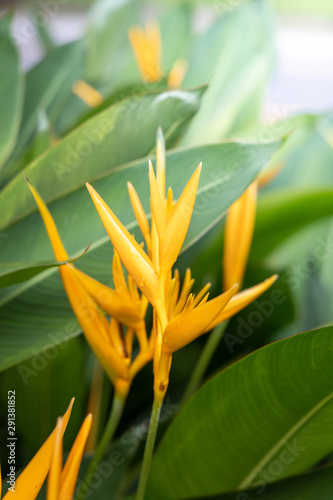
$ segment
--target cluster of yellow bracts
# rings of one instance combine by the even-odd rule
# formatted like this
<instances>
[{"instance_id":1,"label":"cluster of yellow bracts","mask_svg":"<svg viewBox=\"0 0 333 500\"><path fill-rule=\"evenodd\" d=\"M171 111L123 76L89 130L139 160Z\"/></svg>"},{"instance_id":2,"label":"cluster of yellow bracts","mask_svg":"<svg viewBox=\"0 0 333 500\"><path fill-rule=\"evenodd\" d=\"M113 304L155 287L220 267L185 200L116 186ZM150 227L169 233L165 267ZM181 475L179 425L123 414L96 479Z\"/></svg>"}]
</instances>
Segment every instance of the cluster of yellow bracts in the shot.
<instances>
[{"instance_id":1,"label":"cluster of yellow bracts","mask_svg":"<svg viewBox=\"0 0 333 500\"><path fill-rule=\"evenodd\" d=\"M257 182L253 183L229 210L226 223L224 257L224 293L209 301L209 283L196 295L191 292L194 283L190 269L186 271L182 287L178 270L173 270L173 266L181 250L190 224L200 177L201 163L197 168L185 187L179 199L174 201L171 187L165 194L165 174L166 160L163 134L160 129L157 134L156 175L149 160L149 175L151 210L151 220L150 225L134 187L129 182L128 187L131 204L147 248L137 242L91 185L87 184L89 192L114 247L113 266L113 288L108 287L79 270L71 263L60 265L59 270L70 303L88 342L113 384L118 397L125 399L134 377L143 366L153 359L154 365L154 396L163 399L168 386L172 354L200 336L234 315L254 300L274 283L276 275L246 290L236 293L242 281L252 238L255 216L257 192ZM92 415L86 417L64 467L62 469L62 438L68 422L73 401L66 412L58 421L56 428L17 480L15 492L7 491L4 500L14 495L16 500L35 500L48 473L47 499L52 500L72 498L85 445L91 427ZM44 222L56 259L61 262L70 260L51 215L35 188L27 181ZM145 318L149 302L153 308L153 326L149 336L147 333ZM137 355L133 356L134 336L137 340L139 348ZM124 274L123 265L128 272L127 281Z\"/></svg>"},{"instance_id":2,"label":"cluster of yellow bracts","mask_svg":"<svg viewBox=\"0 0 333 500\"><path fill-rule=\"evenodd\" d=\"M174 201L171 187L166 194L165 179L165 148L163 135L160 129L157 134L156 174L149 160L149 175L151 210L151 220L150 225L134 187L129 182L128 187L132 207L145 242L146 250L137 242L91 185L87 184L89 192L114 247L113 268L114 289L108 287L80 271L72 264L66 264L59 267L66 293L87 340L112 382L118 395L125 398L135 375L149 360L154 359L154 391L163 398L168 385L172 354L215 326L238 312L271 286L275 280L275 276L251 288L236 294L243 275L252 237L255 215L257 185L253 183L230 210L227 218L225 238L224 280L226 292L208 301L209 283L196 296L191 291L194 282L188 269L182 288L178 271L173 271L173 266L181 250L190 224L200 177L201 163L197 168L185 187L179 199ZM57 260L64 261L69 259L53 219L46 206L34 187L28 183L43 219ZM146 330L145 318L149 302L153 308L153 328L149 336ZM134 336L138 342L140 352L133 358L133 346ZM124 275L122 263L128 272L127 282Z\"/></svg>"}]
</instances>

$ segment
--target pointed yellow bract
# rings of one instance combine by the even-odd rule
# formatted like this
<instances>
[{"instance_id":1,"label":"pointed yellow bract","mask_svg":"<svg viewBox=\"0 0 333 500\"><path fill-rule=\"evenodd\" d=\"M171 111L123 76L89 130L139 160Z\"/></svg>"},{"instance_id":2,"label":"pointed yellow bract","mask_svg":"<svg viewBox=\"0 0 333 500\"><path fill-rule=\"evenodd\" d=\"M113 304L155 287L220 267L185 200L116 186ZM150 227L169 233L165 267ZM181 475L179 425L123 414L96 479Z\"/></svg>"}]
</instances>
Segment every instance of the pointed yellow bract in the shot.
<instances>
[{"instance_id":1,"label":"pointed yellow bract","mask_svg":"<svg viewBox=\"0 0 333 500\"><path fill-rule=\"evenodd\" d=\"M145 239L147 247L149 253L151 243L150 242L150 230L148 221L140 200L133 185L129 182L127 182L130 199L134 213L139 225L139 227Z\"/></svg>"},{"instance_id":2,"label":"pointed yellow bract","mask_svg":"<svg viewBox=\"0 0 333 500\"><path fill-rule=\"evenodd\" d=\"M255 220L257 197L257 182L253 182L243 194L229 209L226 220L223 263L223 267L224 289L229 289L236 281L241 286L252 241Z\"/></svg>"},{"instance_id":3,"label":"pointed yellow bract","mask_svg":"<svg viewBox=\"0 0 333 500\"><path fill-rule=\"evenodd\" d=\"M73 84L72 88L72 92L77 96L90 107L93 108L100 106L103 102L103 98L102 94L86 82L82 80L78 80Z\"/></svg>"},{"instance_id":4,"label":"pointed yellow bract","mask_svg":"<svg viewBox=\"0 0 333 500\"><path fill-rule=\"evenodd\" d=\"M148 83L160 82L164 77L162 69L162 43L160 29L158 23L148 23L143 30L140 26L135 26L129 29L128 34L132 48L140 73L142 80ZM169 89L179 89L181 86L188 67L187 61L183 59L179 59L174 62L167 79Z\"/></svg>"},{"instance_id":5,"label":"pointed yellow bract","mask_svg":"<svg viewBox=\"0 0 333 500\"><path fill-rule=\"evenodd\" d=\"M51 434L17 479L15 486L15 492L8 491L2 500L35 500L43 484L50 469L53 458L54 450L58 432L60 432L62 438L67 426L75 399L72 399L66 412L62 418L61 430L56 428Z\"/></svg>"},{"instance_id":6,"label":"pointed yellow bract","mask_svg":"<svg viewBox=\"0 0 333 500\"><path fill-rule=\"evenodd\" d=\"M164 200L165 196L165 185L166 179L165 181L166 167L166 154L165 143L163 133L160 126L157 131L156 138L156 158L157 182L161 198Z\"/></svg>"},{"instance_id":7,"label":"pointed yellow bract","mask_svg":"<svg viewBox=\"0 0 333 500\"><path fill-rule=\"evenodd\" d=\"M144 319L147 307L146 298L140 299L137 290L130 276L128 288L122 270L119 256L115 253L113 267L115 274L116 291L108 287L75 268L72 264L59 265L59 271L70 303L88 342L121 397L126 398L132 379L130 367L132 348L128 349L124 346L129 343L129 339L133 339L133 335L127 336L127 331L123 333L122 325L130 331L137 333L140 347L147 350L140 358L149 361L149 354L151 359L151 350L148 350L148 342ZM45 225L56 258L61 261L68 260L68 255L61 240L54 221L48 209L35 188L27 181L29 187L35 199ZM107 319L105 313L111 316L111 320ZM142 254L144 251L138 246Z\"/></svg>"},{"instance_id":8,"label":"pointed yellow bract","mask_svg":"<svg viewBox=\"0 0 333 500\"><path fill-rule=\"evenodd\" d=\"M156 140L156 175L151 161L148 162L151 207L152 217L150 230L148 225L148 221L134 187L130 183L129 188L131 203L141 231L146 241L148 255L137 243L94 189L89 184L87 186L99 214L119 257L139 288L154 308L153 331L149 345L153 350L154 357L155 393L162 398L167 388L172 353L184 346L206 331L207 327L213 322L236 292L237 284L233 285L227 292L212 300L208 300L209 283L196 296L190 292L194 282L188 269L186 273L183 286L180 291L180 281L178 271L172 278L172 267L181 250L191 221L202 165L200 164L194 172L176 203L173 200L172 191L169 187L165 198L165 173L166 165L164 137L160 128ZM135 361L135 367L139 366L144 354Z\"/></svg>"},{"instance_id":9,"label":"pointed yellow bract","mask_svg":"<svg viewBox=\"0 0 333 500\"><path fill-rule=\"evenodd\" d=\"M142 292L154 306L157 306L159 284L158 277L155 272L154 267L152 262L142 249L117 218L101 197L90 184L86 184L88 189L97 210L108 234L122 262Z\"/></svg>"},{"instance_id":10,"label":"pointed yellow bract","mask_svg":"<svg viewBox=\"0 0 333 500\"><path fill-rule=\"evenodd\" d=\"M61 480L59 500L63 500L72 499L74 494L76 483L85 446L92 424L92 415L88 414L83 423L73 445L66 461L66 463L61 473Z\"/></svg>"},{"instance_id":11,"label":"pointed yellow bract","mask_svg":"<svg viewBox=\"0 0 333 500\"><path fill-rule=\"evenodd\" d=\"M160 266L168 271L171 269L179 254L185 239L191 221L196 195L202 166L200 163L199 165L190 179L168 218L166 226L165 233L161 239L160 246ZM153 213L154 219L156 215Z\"/></svg>"},{"instance_id":12,"label":"pointed yellow bract","mask_svg":"<svg viewBox=\"0 0 333 500\"><path fill-rule=\"evenodd\" d=\"M172 89L179 89L181 86L188 68L188 64L186 60L182 59L179 59L174 63L168 76L168 87Z\"/></svg>"},{"instance_id":13,"label":"pointed yellow bract","mask_svg":"<svg viewBox=\"0 0 333 500\"><path fill-rule=\"evenodd\" d=\"M164 199L162 201L161 195L157 181L155 175L152 163L149 159L149 177L151 201L151 208L159 239L160 242L162 237L163 238L166 228L167 219L166 214L166 209Z\"/></svg>"},{"instance_id":14,"label":"pointed yellow bract","mask_svg":"<svg viewBox=\"0 0 333 500\"><path fill-rule=\"evenodd\" d=\"M63 422L61 418L58 418L56 429L56 435L53 454L50 470L48 475L47 492L47 500L58 500L59 496L61 480L61 473L63 457L63 451L62 432Z\"/></svg>"},{"instance_id":15,"label":"pointed yellow bract","mask_svg":"<svg viewBox=\"0 0 333 500\"><path fill-rule=\"evenodd\" d=\"M160 32L158 24L154 23L146 24L144 31L141 27L132 27L129 31L129 38L139 69L141 76L143 80L150 83L155 82L159 82L163 77L161 66L161 57L162 49Z\"/></svg>"},{"instance_id":16,"label":"pointed yellow bract","mask_svg":"<svg viewBox=\"0 0 333 500\"><path fill-rule=\"evenodd\" d=\"M194 307L194 302L180 314L169 322L164 332L162 348L165 352L171 354L191 342L203 333L221 312L235 294L238 288L236 283L231 289L217 297L201 305Z\"/></svg>"},{"instance_id":17,"label":"pointed yellow bract","mask_svg":"<svg viewBox=\"0 0 333 500\"><path fill-rule=\"evenodd\" d=\"M91 297L101 308L111 316L117 319L121 323L131 326L135 326L142 319L139 305L134 302L130 295L122 294L106 286L75 268L71 267L73 273L78 279Z\"/></svg>"}]
</instances>

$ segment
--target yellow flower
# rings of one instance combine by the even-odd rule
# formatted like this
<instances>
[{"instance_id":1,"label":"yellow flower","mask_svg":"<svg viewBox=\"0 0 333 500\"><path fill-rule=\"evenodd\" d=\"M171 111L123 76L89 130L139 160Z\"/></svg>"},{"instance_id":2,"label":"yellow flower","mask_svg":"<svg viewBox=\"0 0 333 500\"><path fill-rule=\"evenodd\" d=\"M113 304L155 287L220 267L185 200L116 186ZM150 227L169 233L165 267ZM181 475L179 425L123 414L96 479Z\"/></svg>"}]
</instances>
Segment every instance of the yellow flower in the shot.
<instances>
[{"instance_id":1,"label":"yellow flower","mask_svg":"<svg viewBox=\"0 0 333 500\"><path fill-rule=\"evenodd\" d=\"M155 382L156 386L162 393L168 381L169 369L172 354L211 329L211 325L223 311L238 289L238 284L234 284L229 290L215 298L208 301L209 293L205 293L207 289L207 284L196 297L194 294L187 294L186 302L183 306L183 298L187 293L182 293L176 302L174 307L169 307L168 321L162 335L162 340L161 349L158 362L155 367ZM168 300L166 300L166 306L168 310ZM171 292L170 299L174 301ZM186 287L186 277L184 284ZM173 288L172 281L170 286Z\"/></svg>"},{"instance_id":2,"label":"yellow flower","mask_svg":"<svg viewBox=\"0 0 333 500\"><path fill-rule=\"evenodd\" d=\"M171 89L179 89L181 86L188 68L188 64L186 60L184 59L180 59L176 60L172 67L168 76L168 87Z\"/></svg>"},{"instance_id":3,"label":"yellow flower","mask_svg":"<svg viewBox=\"0 0 333 500\"><path fill-rule=\"evenodd\" d=\"M66 412L62 417L58 419L56 427L54 430L15 482L15 491L8 491L2 500L35 500L48 474L47 495L47 500L72 500L85 445L92 423L92 416L90 413L85 419L69 454L64 468L62 468L62 441L70 416L74 400L73 398ZM1 476L0 478L0 493L1 491Z\"/></svg>"},{"instance_id":4,"label":"yellow flower","mask_svg":"<svg viewBox=\"0 0 333 500\"><path fill-rule=\"evenodd\" d=\"M251 245L255 221L257 197L257 182L253 182L237 201L233 203L228 212L226 220L223 262L224 289L228 289L231 283L237 282L242 284L246 265Z\"/></svg>"},{"instance_id":5,"label":"yellow flower","mask_svg":"<svg viewBox=\"0 0 333 500\"><path fill-rule=\"evenodd\" d=\"M134 213L146 244L147 252L136 241L92 186L86 184L96 208L113 245L125 267L142 293L153 306L153 325L151 338L154 338L154 400L148 436L137 494L137 498L143 499L145 491L161 406L168 386L173 353L243 308L272 284L276 276L235 296L239 285L232 281L236 277L243 278L244 264L242 260L248 254L250 227L247 235L241 238L239 256L232 264L236 267L229 276L228 289L218 297L208 300L209 283L196 296L190 292L194 281L188 268L181 290L178 270L172 276L172 269L184 242L192 216L201 170L201 164L197 167L178 200L174 202L172 188L165 194L165 168L166 164L164 139L161 130L157 130L156 175L149 159L150 206L152 216L150 225L139 198L132 183L128 184L129 194ZM233 214L238 225L244 215L242 199ZM231 250L238 250L233 232L229 228L228 233ZM255 198L252 185L243 197ZM254 215L250 215L249 220L253 225ZM231 251L230 262L234 258Z\"/></svg>"},{"instance_id":6,"label":"yellow flower","mask_svg":"<svg viewBox=\"0 0 333 500\"><path fill-rule=\"evenodd\" d=\"M159 129L157 136L157 173L156 177L151 162L149 162L149 176L152 218L151 229L134 187L129 183L130 197L139 226L146 242L148 255L135 240L92 186L86 185L113 245L132 278L154 308L153 332L155 341L154 350L155 391L163 396L167 387L172 353L184 346L206 331L236 292L239 285L235 284L223 294L209 301L206 286L196 297L190 293L192 281L187 273L182 291L178 297L180 285L178 272L172 280L172 267L178 256L186 236L191 219L201 171L201 163L197 168L185 187L178 201L174 202L171 187L165 198L165 147L162 133Z\"/></svg>"},{"instance_id":7,"label":"yellow flower","mask_svg":"<svg viewBox=\"0 0 333 500\"><path fill-rule=\"evenodd\" d=\"M115 290L104 285L77 269L71 264L59 265L59 271L69 300L87 341L114 385L116 391L123 399L127 395L132 379L141 368L152 359L152 341L148 340L146 331L145 320L147 305L146 298L140 297L131 276L129 276L127 285L118 255L115 252L113 260L113 271ZM29 187L34 197L46 228L57 261L65 261L69 259L56 227L54 220L42 199L34 187L27 181ZM132 348L134 332L138 339L140 347L140 351L132 364ZM106 317L105 313L110 316L110 321ZM123 326L127 328L123 332Z\"/></svg>"},{"instance_id":8,"label":"yellow flower","mask_svg":"<svg viewBox=\"0 0 333 500\"><path fill-rule=\"evenodd\" d=\"M129 31L129 37L136 60L143 80L149 82L157 82L161 80L163 76L161 68L161 55L162 49L160 32L158 24L154 23L150 23L145 25L145 30L138 26L132 27Z\"/></svg>"},{"instance_id":9,"label":"yellow flower","mask_svg":"<svg viewBox=\"0 0 333 500\"><path fill-rule=\"evenodd\" d=\"M77 80L72 87L72 92L90 107L93 108L100 106L103 102L103 98L102 94L86 82L82 80Z\"/></svg>"},{"instance_id":10,"label":"yellow flower","mask_svg":"<svg viewBox=\"0 0 333 500\"><path fill-rule=\"evenodd\" d=\"M138 26L130 28L128 33L133 52L143 81L150 83L159 82L164 78L161 61L162 57L162 46L160 30L158 23L147 23L144 30ZM185 74L187 70L187 62L182 59L178 59L174 64L168 76L168 87L174 89L180 88Z\"/></svg>"},{"instance_id":11,"label":"yellow flower","mask_svg":"<svg viewBox=\"0 0 333 500\"><path fill-rule=\"evenodd\" d=\"M252 183L236 202L229 208L226 220L224 242L223 269L224 289L228 289L233 282L237 281L241 285L243 281L244 274L252 241L255 223L257 201L258 187L267 183L281 171L281 165L271 169ZM232 317L266 291L276 280L278 276L276 274L261 283L241 292L234 297L212 324L214 326Z\"/></svg>"},{"instance_id":12,"label":"yellow flower","mask_svg":"<svg viewBox=\"0 0 333 500\"><path fill-rule=\"evenodd\" d=\"M256 184L250 186L236 207L231 209L227 234L229 264L235 268L228 271L226 292L208 302L208 283L197 296L190 293L193 283L189 269L180 292L179 272L176 270L172 279L172 267L178 256L185 239L192 216L201 170L200 163L176 203L173 199L171 187L165 196L165 146L162 132L159 128L157 133L156 176L151 161L149 161L149 177L152 220L150 225L139 198L132 184L128 184L129 194L134 213L146 244L147 254L90 184L86 184L91 196L112 243L124 265L140 290L154 308L153 328L154 346L154 381L155 392L162 398L167 388L172 354L218 324L234 315L268 289L276 279L276 275L255 286L235 295L238 288L237 280L242 281L244 269L252 236L255 212ZM247 232L241 234L234 231L235 224L244 228L246 221ZM246 211L247 221L243 219Z\"/></svg>"}]
</instances>

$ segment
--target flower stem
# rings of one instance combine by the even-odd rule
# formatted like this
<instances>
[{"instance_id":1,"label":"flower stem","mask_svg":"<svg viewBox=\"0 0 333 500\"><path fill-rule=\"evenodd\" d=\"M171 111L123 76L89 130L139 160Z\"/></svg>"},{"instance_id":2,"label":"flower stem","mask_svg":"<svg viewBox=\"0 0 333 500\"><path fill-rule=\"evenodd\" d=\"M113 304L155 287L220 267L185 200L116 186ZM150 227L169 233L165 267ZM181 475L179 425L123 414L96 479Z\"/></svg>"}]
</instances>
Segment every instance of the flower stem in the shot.
<instances>
[{"instance_id":1,"label":"flower stem","mask_svg":"<svg viewBox=\"0 0 333 500\"><path fill-rule=\"evenodd\" d=\"M136 497L136 500L144 500L144 497L149 476L150 469L152 458L156 437L161 409L163 401L163 398L155 396L152 409L148 433L144 454Z\"/></svg>"},{"instance_id":2,"label":"flower stem","mask_svg":"<svg viewBox=\"0 0 333 500\"><path fill-rule=\"evenodd\" d=\"M83 482L85 486L89 487L91 480L92 476L96 470L105 453L106 448L112 439L115 432L117 428L123 412L125 404L126 398L115 393L113 399L110 415L103 434L99 443L92 461L89 466Z\"/></svg>"},{"instance_id":3,"label":"flower stem","mask_svg":"<svg viewBox=\"0 0 333 500\"><path fill-rule=\"evenodd\" d=\"M227 326L228 322L226 321L214 327L214 330L210 333L194 370L193 371L184 393L182 403L183 404L187 401L196 390L199 386L209 365L214 354L222 338Z\"/></svg>"}]
</instances>

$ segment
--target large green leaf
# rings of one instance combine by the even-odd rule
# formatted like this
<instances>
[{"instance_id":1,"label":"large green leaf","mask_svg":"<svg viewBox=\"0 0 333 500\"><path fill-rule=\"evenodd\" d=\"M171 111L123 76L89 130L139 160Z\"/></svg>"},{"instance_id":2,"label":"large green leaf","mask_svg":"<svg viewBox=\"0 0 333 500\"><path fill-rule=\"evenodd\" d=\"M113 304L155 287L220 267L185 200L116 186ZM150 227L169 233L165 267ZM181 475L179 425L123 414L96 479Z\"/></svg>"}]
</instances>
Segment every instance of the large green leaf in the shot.
<instances>
[{"instance_id":1,"label":"large green leaf","mask_svg":"<svg viewBox=\"0 0 333 500\"><path fill-rule=\"evenodd\" d=\"M29 362L22 363L16 367L1 374L0 387L0 399L4 408L8 398L8 390L12 388L16 390L16 417L17 432L23 439L29 451L29 459L33 456L54 428L58 417L67 407L71 399L75 396L75 404L68 430L65 435L65 449L67 450L72 443L81 424L86 411L86 399L89 388L89 381L84 381L86 362L84 351L85 346L81 338L75 338L59 346L50 346L44 353L33 356Z\"/></svg>"},{"instance_id":2,"label":"large green leaf","mask_svg":"<svg viewBox=\"0 0 333 500\"><path fill-rule=\"evenodd\" d=\"M250 500L258 497L262 500L316 500L320 498L320 500L331 500L333 493L333 466L329 465L305 474L295 476L275 483L253 488L240 492L233 492L211 496L204 498L200 496L201 500Z\"/></svg>"},{"instance_id":3,"label":"large green leaf","mask_svg":"<svg viewBox=\"0 0 333 500\"><path fill-rule=\"evenodd\" d=\"M22 120L17 144L13 155L5 168L1 178L1 183L8 181L19 170L23 167L20 161L20 156L24 150L25 146L32 137L38 123L38 116L41 111L45 111L51 115L52 121L66 101L67 96L71 93L71 87L75 80L79 78L82 73L83 59L83 46L81 42L71 42L71 43L61 46L48 53L46 57L37 65L28 72L26 79L26 88Z\"/></svg>"},{"instance_id":4,"label":"large green leaf","mask_svg":"<svg viewBox=\"0 0 333 500\"><path fill-rule=\"evenodd\" d=\"M83 124L27 167L24 172L29 178L42 192L46 202L57 199L63 195L82 187L86 182L97 178L106 172L127 162L146 155L154 148L156 128L161 125L167 137L177 135L185 122L194 115L199 106L202 90L190 91L170 91L155 93L127 99L110 107ZM0 193L0 207L3 215L0 225L3 228L31 212L36 210L36 206L27 189L22 175L18 174Z\"/></svg>"},{"instance_id":5,"label":"large green leaf","mask_svg":"<svg viewBox=\"0 0 333 500\"><path fill-rule=\"evenodd\" d=\"M275 192L270 192L263 196L259 199L255 230L251 253L256 260L266 256L299 230L312 223L333 215L333 189L316 189L314 190L279 190Z\"/></svg>"},{"instance_id":6,"label":"large green leaf","mask_svg":"<svg viewBox=\"0 0 333 500\"><path fill-rule=\"evenodd\" d=\"M171 151L167 155L167 184L172 186L176 200L197 165L202 160L203 166L194 213L185 244L185 248L193 243L221 218L227 209L240 195L252 181L278 147L279 142L257 145L232 142ZM68 330L67 325L73 323L73 316L57 272L51 269L21 285L0 290L3 307L0 311L1 341L0 367L3 369L31 356L32 349L40 351L50 342L50 332L57 332L52 341L60 344L64 337L76 335L79 331L78 327ZM85 187L81 187L50 204L50 208L68 252L71 256L91 243L90 250L80 261L80 268L106 284L111 284L111 245ZM115 168L103 175L93 184L130 231L137 234L137 226L129 202L127 192L127 182L131 181L137 190L145 210L149 214L148 158ZM52 258L52 252L40 215L35 212L6 229L7 236L2 242L1 253L3 260L21 260L17 257L24 251L25 259L33 261ZM40 193L45 196L42 178Z\"/></svg>"},{"instance_id":7,"label":"large green leaf","mask_svg":"<svg viewBox=\"0 0 333 500\"><path fill-rule=\"evenodd\" d=\"M236 489L244 489L254 484L262 485L306 470L333 450L333 398L332 379L333 327L303 333L269 345L249 355L217 375L199 390L178 415L165 434L152 464L151 477L148 499L178 499L194 496L201 496Z\"/></svg>"},{"instance_id":8,"label":"large green leaf","mask_svg":"<svg viewBox=\"0 0 333 500\"><path fill-rule=\"evenodd\" d=\"M202 37L190 62L190 68L184 82L184 86L194 82L198 83L197 78L205 78L205 84L211 78L208 90L205 95L199 112L182 140L183 144L194 144L198 142L213 142L228 137L234 137L250 130L257 125L264 93L272 67L273 56L272 37L272 25L267 6L263 1L249 2L239 8L232 9L229 14L220 18L216 25ZM215 60L217 65L212 72Z\"/></svg>"},{"instance_id":9,"label":"large green leaf","mask_svg":"<svg viewBox=\"0 0 333 500\"><path fill-rule=\"evenodd\" d=\"M22 109L23 89L23 78L21 73L18 53L16 48L8 33L0 31L0 72L1 76L0 83L0 103L1 115L0 138L0 169L11 153L14 147L19 127Z\"/></svg>"},{"instance_id":10,"label":"large green leaf","mask_svg":"<svg viewBox=\"0 0 333 500\"><path fill-rule=\"evenodd\" d=\"M24 282L49 269L53 267L58 267L64 264L77 260L80 256L73 259L62 261L44 262L33 264L33 265L22 262L12 262L0 263L0 288L2 288L18 284Z\"/></svg>"},{"instance_id":11,"label":"large green leaf","mask_svg":"<svg viewBox=\"0 0 333 500\"><path fill-rule=\"evenodd\" d=\"M167 11L160 19L160 25L162 45L162 68L164 73L168 73L171 69L176 60L185 58L187 55L189 40L189 35L191 31L191 19L189 6L183 4L179 4ZM190 85L186 88L190 88L194 85ZM207 82L204 80L203 84Z\"/></svg>"},{"instance_id":12,"label":"large green leaf","mask_svg":"<svg viewBox=\"0 0 333 500\"><path fill-rule=\"evenodd\" d=\"M131 0L119 0L116 2L110 2L107 0L98 0L94 4L89 16L88 27L86 38L88 47L86 72L88 80L93 82L103 89L107 93L125 85L140 82L140 77L128 37L128 29L133 25L137 24L138 15L136 3Z\"/></svg>"},{"instance_id":13,"label":"large green leaf","mask_svg":"<svg viewBox=\"0 0 333 500\"><path fill-rule=\"evenodd\" d=\"M333 129L333 117L332 113L326 113L322 115L300 115L292 117L287 117L269 126L264 127L257 132L256 137L265 137L274 140L274 138L292 132L284 145L274 159L274 165L280 164L284 167L281 172L265 187L265 191L291 187L300 188L323 188L333 184L333 171L332 167L333 157L333 152L331 140Z\"/></svg>"}]
</instances>

